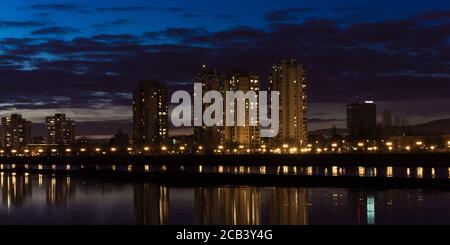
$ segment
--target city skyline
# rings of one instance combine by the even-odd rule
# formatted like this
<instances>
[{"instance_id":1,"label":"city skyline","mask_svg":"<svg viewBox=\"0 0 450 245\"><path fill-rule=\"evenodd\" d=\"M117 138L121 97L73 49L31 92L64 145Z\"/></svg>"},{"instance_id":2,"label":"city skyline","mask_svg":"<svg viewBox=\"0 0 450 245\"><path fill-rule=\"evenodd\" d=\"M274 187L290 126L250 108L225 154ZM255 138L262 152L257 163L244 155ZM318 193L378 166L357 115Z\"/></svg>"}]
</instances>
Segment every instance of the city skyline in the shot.
<instances>
[{"instance_id":1,"label":"city skyline","mask_svg":"<svg viewBox=\"0 0 450 245\"><path fill-rule=\"evenodd\" d=\"M345 1L279 1L258 6L249 1L237 5L233 2L204 4L204 0L187 4L181 1L153 1L151 5L145 1L133 1L116 5L107 1L79 1L75 4L66 3L52 4L42 1L21 0L4 6L0 9L1 82L8 85L0 98L0 115L20 114L34 122L43 122L45 116L63 112L78 122L119 120L131 122L130 102L136 81L152 79L158 80L174 90L189 87L203 63L225 71L238 67L258 75L263 85L268 83L268 68L283 58L296 58L308 71L309 89L309 129L345 127L345 106L357 97L376 101L380 112L389 108L393 115L407 118L413 124L439 119L450 118L448 92L448 32L449 11L445 1L435 1L428 3L389 2L389 11L385 9L385 1L355 4ZM148 13L158 19L158 23L146 20ZM403 11L403 4L408 4L408 11Z\"/></svg>"}]
</instances>

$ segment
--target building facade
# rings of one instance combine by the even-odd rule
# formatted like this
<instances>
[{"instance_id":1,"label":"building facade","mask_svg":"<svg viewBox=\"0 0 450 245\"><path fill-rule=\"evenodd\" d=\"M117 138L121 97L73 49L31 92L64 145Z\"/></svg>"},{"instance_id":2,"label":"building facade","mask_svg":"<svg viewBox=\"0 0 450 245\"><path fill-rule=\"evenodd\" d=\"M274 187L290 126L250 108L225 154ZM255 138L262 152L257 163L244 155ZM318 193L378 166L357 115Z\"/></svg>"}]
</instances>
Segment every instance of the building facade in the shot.
<instances>
[{"instance_id":1,"label":"building facade","mask_svg":"<svg viewBox=\"0 0 450 245\"><path fill-rule=\"evenodd\" d=\"M364 102L358 102L347 105L347 126L349 134L352 139L372 139L376 137L376 129L377 125L376 118L376 104L371 101L366 101Z\"/></svg>"},{"instance_id":2,"label":"building facade","mask_svg":"<svg viewBox=\"0 0 450 245\"><path fill-rule=\"evenodd\" d=\"M50 145L71 145L75 143L75 122L67 118L65 114L56 114L53 116L46 117L45 121L47 132L46 143Z\"/></svg>"},{"instance_id":3,"label":"building facade","mask_svg":"<svg viewBox=\"0 0 450 245\"><path fill-rule=\"evenodd\" d=\"M283 60L273 66L269 76L269 91L280 91L280 128L279 135L275 138L272 141L274 145L279 146L283 144L289 144L294 146L301 147L305 145L307 141L307 83L306 72L303 66L297 63L297 61L293 59L286 60Z\"/></svg>"},{"instance_id":4,"label":"building facade","mask_svg":"<svg viewBox=\"0 0 450 245\"><path fill-rule=\"evenodd\" d=\"M228 91L241 91L245 93L253 90L256 94L256 103L252 103L248 100L245 101L245 126L237 126L237 119L238 117L236 108L236 104L230 113L234 113L235 125L233 126L225 126L224 131L224 143L230 147L239 147L241 151L254 151L259 149L261 142L260 135L259 116L257 113L256 118L252 118L249 112L250 109L257 111L259 114L259 100L258 95L260 88L259 76L253 74L242 72L237 72L230 75L228 79L225 80L224 85L224 94ZM226 96L224 96L225 101L225 105L233 102L227 100ZM250 126L250 122L254 122L258 126ZM225 120L227 120L227 112L225 107Z\"/></svg>"},{"instance_id":5,"label":"building facade","mask_svg":"<svg viewBox=\"0 0 450 245\"><path fill-rule=\"evenodd\" d=\"M169 126L167 94L168 92L165 86L156 81L140 81L133 95L133 140L134 146L138 148L147 147L151 147L153 151L159 151L161 144L165 143L168 137L169 131Z\"/></svg>"},{"instance_id":6,"label":"building facade","mask_svg":"<svg viewBox=\"0 0 450 245\"><path fill-rule=\"evenodd\" d=\"M22 117L20 114L12 114L11 116L2 118L2 123L1 127L2 131L2 149L9 149L18 150L23 148L27 146L31 141L31 122L24 119Z\"/></svg>"},{"instance_id":7,"label":"building facade","mask_svg":"<svg viewBox=\"0 0 450 245\"><path fill-rule=\"evenodd\" d=\"M212 153L220 144L223 137L223 127L216 126L208 127L204 125L194 127L194 138L195 144L199 149L199 147L206 153ZM194 82L202 84L202 98L209 91L217 91L222 92L223 88L222 87L219 71L214 69L209 69L204 65L201 70L196 76ZM203 103L202 106L202 112L211 104Z\"/></svg>"}]
</instances>

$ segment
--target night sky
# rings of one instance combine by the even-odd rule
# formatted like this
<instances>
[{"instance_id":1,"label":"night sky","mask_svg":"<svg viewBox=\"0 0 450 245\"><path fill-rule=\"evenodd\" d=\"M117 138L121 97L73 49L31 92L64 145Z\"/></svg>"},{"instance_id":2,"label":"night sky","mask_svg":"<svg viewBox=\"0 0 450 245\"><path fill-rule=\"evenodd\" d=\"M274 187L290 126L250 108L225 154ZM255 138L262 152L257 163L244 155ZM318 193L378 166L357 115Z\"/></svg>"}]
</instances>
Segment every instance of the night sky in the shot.
<instances>
[{"instance_id":1,"label":"night sky","mask_svg":"<svg viewBox=\"0 0 450 245\"><path fill-rule=\"evenodd\" d=\"M140 79L158 79L175 89L192 88L192 79L202 64L220 68L224 72L230 69L240 68L255 72L266 82L271 65L283 58L295 58L309 70L309 114L310 128L345 127L345 104L359 98L376 101L380 110L390 109L394 116L406 117L412 124L450 117L450 2L446 0L414 1L398 0L357 1L339 0L289 0L265 1L261 0L193 1L95 0L67 1L3 0L0 6L0 116L18 112L35 122L41 122L46 115L63 111L77 121L131 120L131 92Z\"/></svg>"}]
</instances>

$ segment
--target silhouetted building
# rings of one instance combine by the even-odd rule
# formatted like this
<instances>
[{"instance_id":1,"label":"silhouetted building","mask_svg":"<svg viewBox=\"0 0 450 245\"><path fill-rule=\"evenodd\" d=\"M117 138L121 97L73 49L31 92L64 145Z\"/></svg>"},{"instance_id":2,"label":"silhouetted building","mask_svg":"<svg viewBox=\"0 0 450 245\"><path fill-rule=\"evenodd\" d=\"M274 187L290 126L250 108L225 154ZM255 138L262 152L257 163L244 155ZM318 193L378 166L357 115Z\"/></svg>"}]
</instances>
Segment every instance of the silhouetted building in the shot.
<instances>
[{"instance_id":1,"label":"silhouetted building","mask_svg":"<svg viewBox=\"0 0 450 245\"><path fill-rule=\"evenodd\" d=\"M140 81L133 95L133 139L135 147L150 146L155 147L151 150L159 149L159 145L165 142L168 136L168 115L167 94L167 90L165 86L155 81Z\"/></svg>"},{"instance_id":2,"label":"silhouetted building","mask_svg":"<svg viewBox=\"0 0 450 245\"><path fill-rule=\"evenodd\" d=\"M119 148L119 151L125 151L127 148L129 144L129 135L125 133L124 134L121 128L114 136L110 141L110 145L113 147L115 147Z\"/></svg>"},{"instance_id":3,"label":"silhouetted building","mask_svg":"<svg viewBox=\"0 0 450 245\"><path fill-rule=\"evenodd\" d=\"M46 143L54 145L72 145L75 141L75 122L67 118L65 114L56 114L53 116L46 117L45 121L47 130L47 134Z\"/></svg>"},{"instance_id":4,"label":"silhouetted building","mask_svg":"<svg viewBox=\"0 0 450 245\"><path fill-rule=\"evenodd\" d=\"M195 143L198 147L202 147L203 151L207 153L211 153L220 143L222 137L223 127L214 126L210 127L204 125L195 127L194 128ZM217 91L221 92L222 88L220 80L220 76L218 71L213 69L209 69L204 65L201 71L197 74L194 83L202 83L202 90L203 92L202 97L209 91ZM205 110L210 104L203 103L202 111L206 111Z\"/></svg>"},{"instance_id":5,"label":"silhouetted building","mask_svg":"<svg viewBox=\"0 0 450 245\"><path fill-rule=\"evenodd\" d=\"M307 109L307 85L306 72L302 65L298 64L295 59L290 59L284 60L273 66L269 78L269 87L270 91L280 91L280 128L279 135L273 140L274 144L291 144L300 147L306 144L307 140L307 121L306 117Z\"/></svg>"},{"instance_id":6,"label":"silhouetted building","mask_svg":"<svg viewBox=\"0 0 450 245\"><path fill-rule=\"evenodd\" d=\"M259 94L260 84L258 76L253 74L237 72L238 73L231 74L224 84L224 94L228 91L241 91L245 93L253 90L256 94L256 103L252 103L247 99L245 102L245 126L238 126L237 100L235 100L235 105L231 112L234 113L235 125L233 126L225 126L224 133L224 140L226 144L241 146L252 151L258 149L261 143L260 135L259 116ZM250 114L250 109L257 111L256 117L252 117ZM232 101L228 101L224 95L225 105L233 103ZM249 126L252 121L256 126ZM225 111L225 120L227 120L227 112Z\"/></svg>"},{"instance_id":7,"label":"silhouetted building","mask_svg":"<svg viewBox=\"0 0 450 245\"><path fill-rule=\"evenodd\" d=\"M13 114L9 117L2 117L2 147L5 149L14 149L18 150L26 146L31 142L31 122L24 119L22 117L20 114Z\"/></svg>"},{"instance_id":8,"label":"silhouetted building","mask_svg":"<svg viewBox=\"0 0 450 245\"><path fill-rule=\"evenodd\" d=\"M376 122L376 104L372 101L367 101L363 102L354 103L347 105L347 126L351 139L373 139L376 135L376 131L377 127Z\"/></svg>"}]
</instances>

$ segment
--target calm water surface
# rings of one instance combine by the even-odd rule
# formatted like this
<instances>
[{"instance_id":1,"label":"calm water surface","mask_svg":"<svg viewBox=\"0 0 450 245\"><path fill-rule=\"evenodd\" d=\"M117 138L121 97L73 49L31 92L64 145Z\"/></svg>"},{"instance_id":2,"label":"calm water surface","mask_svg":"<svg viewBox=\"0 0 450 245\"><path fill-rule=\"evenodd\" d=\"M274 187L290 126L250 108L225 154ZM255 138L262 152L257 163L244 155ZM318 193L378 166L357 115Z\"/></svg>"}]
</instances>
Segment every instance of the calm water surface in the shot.
<instances>
[{"instance_id":1,"label":"calm water surface","mask_svg":"<svg viewBox=\"0 0 450 245\"><path fill-rule=\"evenodd\" d=\"M311 224L450 224L450 192L442 190L398 189L376 189L304 188L298 187L294 188L238 186L178 188L143 182L117 182L88 178L17 173L1 173L0 224L298 224L302 225Z\"/></svg>"}]
</instances>

